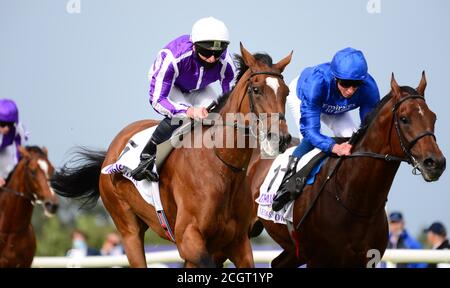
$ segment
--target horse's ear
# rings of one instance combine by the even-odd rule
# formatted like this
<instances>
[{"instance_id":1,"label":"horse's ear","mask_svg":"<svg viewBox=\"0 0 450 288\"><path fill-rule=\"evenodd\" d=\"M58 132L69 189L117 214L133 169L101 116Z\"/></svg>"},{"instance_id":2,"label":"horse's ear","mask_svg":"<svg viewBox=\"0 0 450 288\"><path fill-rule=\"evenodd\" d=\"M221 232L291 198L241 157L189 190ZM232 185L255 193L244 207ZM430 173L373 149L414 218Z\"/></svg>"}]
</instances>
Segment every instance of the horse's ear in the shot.
<instances>
[{"instance_id":1,"label":"horse's ear","mask_svg":"<svg viewBox=\"0 0 450 288\"><path fill-rule=\"evenodd\" d=\"M42 150L46 157L48 157L48 151L47 147L43 146L41 150Z\"/></svg>"},{"instance_id":2,"label":"horse's ear","mask_svg":"<svg viewBox=\"0 0 450 288\"><path fill-rule=\"evenodd\" d=\"M416 87L416 91L417 91L419 95L424 96L425 89L427 85L426 77L425 75L425 71L422 71L422 76L419 84L417 88Z\"/></svg>"},{"instance_id":3,"label":"horse's ear","mask_svg":"<svg viewBox=\"0 0 450 288\"><path fill-rule=\"evenodd\" d=\"M249 67L251 67L255 66L256 62L256 60L252 54L247 50L244 47L242 43L243 42L240 42L240 46L241 54L245 64Z\"/></svg>"},{"instance_id":4,"label":"horse's ear","mask_svg":"<svg viewBox=\"0 0 450 288\"><path fill-rule=\"evenodd\" d=\"M399 86L396 80L395 81L394 73L392 73L391 80L391 90L393 94L392 96L398 99L399 98L401 97L401 91Z\"/></svg>"},{"instance_id":5,"label":"horse's ear","mask_svg":"<svg viewBox=\"0 0 450 288\"><path fill-rule=\"evenodd\" d=\"M24 146L20 146L19 145L18 150L20 154L23 158L31 158L31 154L28 151Z\"/></svg>"},{"instance_id":6,"label":"horse's ear","mask_svg":"<svg viewBox=\"0 0 450 288\"><path fill-rule=\"evenodd\" d=\"M289 55L284 58L274 65L274 67L280 70L280 72L283 72L285 68L290 62L292 58L293 51L291 51Z\"/></svg>"}]
</instances>

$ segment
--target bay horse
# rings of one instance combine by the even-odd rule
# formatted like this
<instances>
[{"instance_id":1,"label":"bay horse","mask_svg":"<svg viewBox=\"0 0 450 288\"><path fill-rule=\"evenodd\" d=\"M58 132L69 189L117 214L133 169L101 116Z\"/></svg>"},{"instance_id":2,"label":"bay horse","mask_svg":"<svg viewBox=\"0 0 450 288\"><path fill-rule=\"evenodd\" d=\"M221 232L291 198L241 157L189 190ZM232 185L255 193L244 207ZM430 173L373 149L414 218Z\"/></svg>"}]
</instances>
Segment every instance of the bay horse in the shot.
<instances>
[{"instance_id":1,"label":"bay horse","mask_svg":"<svg viewBox=\"0 0 450 288\"><path fill-rule=\"evenodd\" d=\"M44 211L47 216L53 215L56 211L58 207L58 198L49 185L49 181L54 171L54 169L47 156L47 149L34 146L30 146L24 147L20 146L19 151L21 159L7 180L7 183L5 187L0 188L0 267L30 267L36 251L36 242L35 233L32 226L31 221L34 205L39 202L43 202Z\"/></svg>"},{"instance_id":2,"label":"bay horse","mask_svg":"<svg viewBox=\"0 0 450 288\"><path fill-rule=\"evenodd\" d=\"M160 185L161 201L167 217L169 225L173 228L176 244L181 258L185 260L185 267L221 267L228 258L238 267L253 267L254 263L248 235L252 218L251 204L251 195L247 193L238 193L246 184L246 169L255 148L248 147L240 148L209 148L203 147L194 149L182 147L172 151L160 171ZM86 161L75 166L66 165L53 177L52 184L58 195L71 198L84 198L94 204L100 196L123 239L124 248L131 267L146 267L143 241L145 232L149 227L163 238L169 239L159 223L154 207L145 202L131 182L120 174L105 175L100 173L102 168L108 164L115 163L131 136L144 129L156 125L157 121L143 120L131 124L123 129L112 142L107 152L86 152L78 154L79 160ZM279 116L279 134L275 135L283 145L291 140L284 117L286 97L289 91L281 74L290 61L292 53L274 65L269 55L258 58L249 53L241 43L242 60L237 83L233 90L221 100L217 111L224 120L227 113L238 113L260 116L264 113L273 113ZM225 125L214 134L226 136L244 132L236 125ZM201 135L190 137L212 137L211 129L203 126Z\"/></svg>"},{"instance_id":3,"label":"bay horse","mask_svg":"<svg viewBox=\"0 0 450 288\"><path fill-rule=\"evenodd\" d=\"M388 194L401 161L411 164L416 175L421 173L424 181L437 181L445 169L446 161L437 144L434 132L436 116L429 108L423 95L427 84L424 71L420 83L416 89L406 86L399 87L392 73L390 93L381 100L377 107L363 122L358 132L353 135L349 142L353 145L352 156L340 158L333 157L328 159L322 167L314 184L305 186L304 192L294 202L293 227L291 234L286 225L278 224L263 219L259 219L270 236L283 248L283 252L272 261L272 267L297 267L306 263L308 267L366 267L370 260L370 249L377 249L381 259L387 246L388 236L388 224L386 214L384 209ZM255 158L249 169L248 175L254 200L258 197L260 187L273 161ZM254 201L254 216L256 217L257 205Z\"/></svg>"}]
</instances>

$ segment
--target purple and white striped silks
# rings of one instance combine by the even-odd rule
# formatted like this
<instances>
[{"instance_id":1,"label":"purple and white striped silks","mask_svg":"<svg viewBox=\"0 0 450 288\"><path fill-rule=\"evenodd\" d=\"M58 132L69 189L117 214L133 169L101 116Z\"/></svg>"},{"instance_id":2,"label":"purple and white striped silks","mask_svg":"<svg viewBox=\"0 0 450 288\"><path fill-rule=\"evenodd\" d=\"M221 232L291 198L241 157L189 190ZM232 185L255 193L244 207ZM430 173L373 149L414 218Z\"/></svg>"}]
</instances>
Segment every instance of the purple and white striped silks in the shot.
<instances>
[{"instance_id":1,"label":"purple and white striped silks","mask_svg":"<svg viewBox=\"0 0 450 288\"><path fill-rule=\"evenodd\" d=\"M216 81L220 81L223 93L229 92L234 84L235 78L235 66L229 53L225 51L215 66L211 68L206 68L202 66L200 60L194 52L192 43L189 35L184 35L177 38L164 47L159 53L148 74L150 85L149 95L151 104L156 111L164 116L171 117L175 115L184 114L189 106L184 103L178 103L169 98L172 87L175 86L183 93L189 94L190 92L200 90Z\"/></svg>"}]
</instances>

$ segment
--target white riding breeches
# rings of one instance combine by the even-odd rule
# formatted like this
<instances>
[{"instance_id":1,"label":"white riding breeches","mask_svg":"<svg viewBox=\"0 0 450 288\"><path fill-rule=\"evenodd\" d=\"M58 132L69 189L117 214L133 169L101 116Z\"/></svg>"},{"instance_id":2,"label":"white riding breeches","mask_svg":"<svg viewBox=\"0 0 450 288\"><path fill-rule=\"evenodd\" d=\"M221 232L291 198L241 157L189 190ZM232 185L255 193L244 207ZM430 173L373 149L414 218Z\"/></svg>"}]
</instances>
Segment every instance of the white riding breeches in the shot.
<instances>
[{"instance_id":1,"label":"white riding breeches","mask_svg":"<svg viewBox=\"0 0 450 288\"><path fill-rule=\"evenodd\" d=\"M345 113L330 115L322 113L321 116L321 120L326 126L332 130L334 136L339 137L351 137L352 133L358 130L358 126L354 122L350 112L343 112ZM300 123L301 113L300 108L301 102L297 95L297 84L299 76L290 82L289 87L290 92L288 96L286 101L287 107L293 117L299 133L299 139L303 138L300 132Z\"/></svg>"}]
</instances>

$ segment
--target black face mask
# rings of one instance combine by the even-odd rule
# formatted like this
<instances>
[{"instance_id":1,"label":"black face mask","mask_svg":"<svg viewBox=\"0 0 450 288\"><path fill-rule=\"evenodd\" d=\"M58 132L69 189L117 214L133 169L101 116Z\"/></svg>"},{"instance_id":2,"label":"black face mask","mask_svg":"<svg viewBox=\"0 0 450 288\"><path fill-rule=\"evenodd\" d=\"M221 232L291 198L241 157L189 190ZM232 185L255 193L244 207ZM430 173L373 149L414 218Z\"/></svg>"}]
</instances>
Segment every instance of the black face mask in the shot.
<instances>
[{"instance_id":1,"label":"black face mask","mask_svg":"<svg viewBox=\"0 0 450 288\"><path fill-rule=\"evenodd\" d=\"M216 66L219 61L218 61L211 63L207 62L203 60L197 55L198 58L202 66L207 69L210 69Z\"/></svg>"},{"instance_id":2,"label":"black face mask","mask_svg":"<svg viewBox=\"0 0 450 288\"><path fill-rule=\"evenodd\" d=\"M340 79L336 78L337 82L344 88L347 88L352 87L356 88L360 87L363 83L363 80L352 80Z\"/></svg>"},{"instance_id":3,"label":"black face mask","mask_svg":"<svg viewBox=\"0 0 450 288\"><path fill-rule=\"evenodd\" d=\"M207 58L209 58L212 56L214 56L215 59L217 59L221 57L225 50L226 49L218 50L212 50L204 48L198 45L195 45L197 53L202 55L203 56Z\"/></svg>"},{"instance_id":4,"label":"black face mask","mask_svg":"<svg viewBox=\"0 0 450 288\"><path fill-rule=\"evenodd\" d=\"M212 45L213 41L208 41L204 42L199 42L194 44L195 46L196 55L204 68L209 69L215 66L219 62L219 58L222 56L226 49L228 44L224 43L220 43L219 47L213 48L216 47ZM209 63L201 59L200 55L208 59L213 55L216 61L212 63Z\"/></svg>"}]
</instances>

